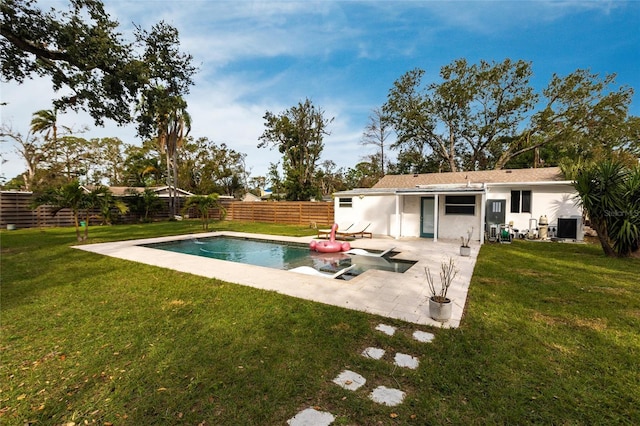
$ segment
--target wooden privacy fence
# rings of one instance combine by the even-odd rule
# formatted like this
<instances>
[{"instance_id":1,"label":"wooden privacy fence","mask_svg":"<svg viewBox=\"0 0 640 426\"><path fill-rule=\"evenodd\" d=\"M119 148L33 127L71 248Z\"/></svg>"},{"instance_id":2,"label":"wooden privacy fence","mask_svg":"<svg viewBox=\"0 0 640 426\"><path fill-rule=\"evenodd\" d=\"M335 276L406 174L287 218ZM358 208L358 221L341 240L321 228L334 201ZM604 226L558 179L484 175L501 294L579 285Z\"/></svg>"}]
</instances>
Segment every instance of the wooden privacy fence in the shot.
<instances>
[{"instance_id":1,"label":"wooden privacy fence","mask_svg":"<svg viewBox=\"0 0 640 426\"><path fill-rule=\"evenodd\" d=\"M226 210L226 220L231 220L255 222L276 223L298 225L314 225L318 226L332 224L334 220L334 204L331 202L289 202L285 201L271 202L247 202L222 200L221 203ZM212 218L221 219L221 212L218 208L212 211Z\"/></svg>"},{"instance_id":2,"label":"wooden privacy fence","mask_svg":"<svg viewBox=\"0 0 640 426\"><path fill-rule=\"evenodd\" d=\"M221 203L226 210L225 220L289 224L306 226L311 225L323 226L333 223L334 217L334 204L330 202L249 202L221 200ZM33 197L32 193L12 191L0 191L0 227L5 228L9 225L16 228L48 227L57 226L73 226L73 219L72 212L68 209L63 209L55 216L51 216L52 206L41 206L34 210L30 207ZM169 218L168 199L160 198L165 201L162 211L153 215L154 219L165 220ZM119 217L118 223L134 223L138 219L130 213ZM97 224L101 222L99 211L92 211L91 216L91 224ZM220 209L212 209L210 213L212 219L220 220L223 216ZM190 217L197 217L195 209L191 208L186 214ZM183 205L184 200L180 199L179 205Z\"/></svg>"}]
</instances>

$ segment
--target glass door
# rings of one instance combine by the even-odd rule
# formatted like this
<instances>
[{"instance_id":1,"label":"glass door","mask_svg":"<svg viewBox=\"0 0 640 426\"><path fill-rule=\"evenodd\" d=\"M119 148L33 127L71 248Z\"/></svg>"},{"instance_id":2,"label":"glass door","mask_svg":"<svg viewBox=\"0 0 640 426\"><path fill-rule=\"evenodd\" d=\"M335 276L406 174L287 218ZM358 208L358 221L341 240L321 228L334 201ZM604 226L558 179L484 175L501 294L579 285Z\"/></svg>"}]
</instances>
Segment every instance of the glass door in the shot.
<instances>
[{"instance_id":1,"label":"glass door","mask_svg":"<svg viewBox=\"0 0 640 426\"><path fill-rule=\"evenodd\" d=\"M434 210L435 202L433 197L422 197L421 200L421 226L420 235L421 237L432 238L434 237L434 228L435 224L434 221L435 217Z\"/></svg>"}]
</instances>

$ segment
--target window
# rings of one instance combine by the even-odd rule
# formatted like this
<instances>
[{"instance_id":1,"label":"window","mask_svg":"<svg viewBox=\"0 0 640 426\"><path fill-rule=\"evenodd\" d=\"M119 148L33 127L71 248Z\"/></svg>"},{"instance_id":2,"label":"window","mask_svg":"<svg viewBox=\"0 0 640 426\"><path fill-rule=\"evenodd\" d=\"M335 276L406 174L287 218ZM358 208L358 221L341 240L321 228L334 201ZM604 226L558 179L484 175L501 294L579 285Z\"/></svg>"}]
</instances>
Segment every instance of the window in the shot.
<instances>
[{"instance_id":1,"label":"window","mask_svg":"<svg viewBox=\"0 0 640 426\"><path fill-rule=\"evenodd\" d=\"M352 206L352 198L344 198L340 197L339 200L339 207L343 208L351 208Z\"/></svg>"},{"instance_id":2,"label":"window","mask_svg":"<svg viewBox=\"0 0 640 426\"><path fill-rule=\"evenodd\" d=\"M516 190L511 192L511 213L531 213L531 190L524 190L522 191Z\"/></svg>"},{"instance_id":3,"label":"window","mask_svg":"<svg viewBox=\"0 0 640 426\"><path fill-rule=\"evenodd\" d=\"M445 214L450 215L475 215L475 205L476 197L472 195L470 196L445 196Z\"/></svg>"}]
</instances>

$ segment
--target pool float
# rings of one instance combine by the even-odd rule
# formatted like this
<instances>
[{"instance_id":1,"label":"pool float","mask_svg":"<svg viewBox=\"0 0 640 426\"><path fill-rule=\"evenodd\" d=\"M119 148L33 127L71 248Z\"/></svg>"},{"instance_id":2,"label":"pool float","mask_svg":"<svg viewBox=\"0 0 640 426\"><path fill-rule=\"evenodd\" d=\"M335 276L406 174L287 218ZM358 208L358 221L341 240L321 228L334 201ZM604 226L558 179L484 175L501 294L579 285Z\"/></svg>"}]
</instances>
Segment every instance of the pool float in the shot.
<instances>
[{"instance_id":1,"label":"pool float","mask_svg":"<svg viewBox=\"0 0 640 426\"><path fill-rule=\"evenodd\" d=\"M329 241L321 240L323 241L312 240L310 243L310 249L319 252L324 253L328 253L346 251L350 250L350 245L347 241L342 243L335 241L335 234L338 227L337 223L334 223L331 228L330 237Z\"/></svg>"}]
</instances>

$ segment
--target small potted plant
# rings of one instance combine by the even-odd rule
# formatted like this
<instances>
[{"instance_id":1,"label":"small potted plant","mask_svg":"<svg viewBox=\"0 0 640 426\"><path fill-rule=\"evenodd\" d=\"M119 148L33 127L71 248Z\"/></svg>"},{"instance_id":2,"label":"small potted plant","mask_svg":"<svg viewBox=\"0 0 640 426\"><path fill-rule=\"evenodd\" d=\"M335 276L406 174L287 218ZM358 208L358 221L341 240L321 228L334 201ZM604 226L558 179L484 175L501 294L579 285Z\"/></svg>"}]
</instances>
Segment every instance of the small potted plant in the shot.
<instances>
[{"instance_id":1,"label":"small potted plant","mask_svg":"<svg viewBox=\"0 0 640 426\"><path fill-rule=\"evenodd\" d=\"M467 232L467 237L461 236L461 238L460 255L466 257L470 256L471 252L469 244L473 233L473 227L468 231Z\"/></svg>"},{"instance_id":2,"label":"small potted plant","mask_svg":"<svg viewBox=\"0 0 640 426\"><path fill-rule=\"evenodd\" d=\"M437 289L429 268L425 266L425 272L430 294L429 299L429 310L431 318L437 321L444 322L450 319L452 306L451 300L447 296L448 290L458 272L455 266L455 261L450 257L448 262L444 260L441 264L440 278L441 284L439 289Z\"/></svg>"}]
</instances>

